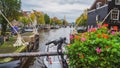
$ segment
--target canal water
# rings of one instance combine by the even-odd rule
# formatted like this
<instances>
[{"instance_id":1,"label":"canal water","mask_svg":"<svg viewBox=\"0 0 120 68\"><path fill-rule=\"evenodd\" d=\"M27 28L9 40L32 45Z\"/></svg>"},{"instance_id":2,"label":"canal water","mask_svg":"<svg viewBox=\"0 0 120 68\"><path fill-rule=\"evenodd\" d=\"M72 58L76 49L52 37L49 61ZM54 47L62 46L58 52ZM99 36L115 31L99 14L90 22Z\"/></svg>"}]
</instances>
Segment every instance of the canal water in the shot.
<instances>
[{"instance_id":1,"label":"canal water","mask_svg":"<svg viewBox=\"0 0 120 68\"><path fill-rule=\"evenodd\" d=\"M39 51L41 52L45 52L45 46L46 48L45 43L46 43L53 40L58 39L61 37L66 37L69 44L69 36L70 32L74 29L72 28L67 27L67 28L54 29L52 30L44 31L40 32L40 38ZM43 68L44 66L44 62L43 64L44 60L44 57L36 57L35 61L34 62L32 66L31 64L29 68ZM59 68L58 66L57 68Z\"/></svg>"},{"instance_id":2,"label":"canal water","mask_svg":"<svg viewBox=\"0 0 120 68\"><path fill-rule=\"evenodd\" d=\"M45 47L46 47L45 43L46 43L53 40L58 39L61 37L66 37L69 44L69 36L70 32L75 28L71 28L67 27L66 28L54 29L48 30L44 30L40 31L39 35L40 33L40 41L38 42L40 42L38 50L40 52L45 52ZM44 60L43 62L44 58L45 57L35 57L35 60L31 63L29 65L29 62L27 67L30 68L43 68L44 66L44 62L43 64ZM14 67L19 65L17 64L21 61L13 61L13 62L2 64L0 64L0 68L14 68ZM57 68L59 68L58 66Z\"/></svg>"}]
</instances>

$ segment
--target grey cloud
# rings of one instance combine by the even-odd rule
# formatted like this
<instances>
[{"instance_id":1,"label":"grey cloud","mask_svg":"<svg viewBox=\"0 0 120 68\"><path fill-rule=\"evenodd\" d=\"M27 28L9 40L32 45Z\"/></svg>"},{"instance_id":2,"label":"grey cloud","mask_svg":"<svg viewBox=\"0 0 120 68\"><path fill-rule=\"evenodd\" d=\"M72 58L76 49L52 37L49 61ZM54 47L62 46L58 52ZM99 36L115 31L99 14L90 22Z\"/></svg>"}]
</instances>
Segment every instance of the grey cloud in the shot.
<instances>
[{"instance_id":1,"label":"grey cloud","mask_svg":"<svg viewBox=\"0 0 120 68\"><path fill-rule=\"evenodd\" d=\"M47 14L51 16L49 17L55 17L56 16L61 19L65 18L63 17L66 16L67 21L72 22L74 22L78 16L79 17L82 13L84 11L79 11L77 12L70 12L72 13L68 12L69 13L65 12L67 13L63 12L61 12L57 13L59 12L53 13L49 12L51 13L48 12Z\"/></svg>"},{"instance_id":2,"label":"grey cloud","mask_svg":"<svg viewBox=\"0 0 120 68\"><path fill-rule=\"evenodd\" d=\"M32 4L26 4L22 7L30 8L29 7L35 8L33 7L40 7L40 6Z\"/></svg>"},{"instance_id":3,"label":"grey cloud","mask_svg":"<svg viewBox=\"0 0 120 68\"><path fill-rule=\"evenodd\" d=\"M48 4L52 5L51 4L53 3L56 4L60 4L57 6L61 5L64 6L66 4L71 4L69 5L78 4L91 5L94 0L83 0L85 1L81 0L22 0L22 8L23 10L27 10L38 9L38 10L48 14L48 16L49 14L51 18L52 17L56 16L61 19L65 18L64 17L65 14L67 20L70 22L74 22L76 18L80 16L82 14L83 10L80 9L83 7L78 7L78 9L71 10L73 9L69 10L64 10L59 12L55 10L54 9L55 12L54 13L48 10L45 9L48 9L49 7L46 8L45 4L46 5L50 6ZM59 7L58 8L59 10Z\"/></svg>"},{"instance_id":4,"label":"grey cloud","mask_svg":"<svg viewBox=\"0 0 120 68\"><path fill-rule=\"evenodd\" d=\"M60 4L90 4L95 0L85 0L87 1L79 0L57 0L53 2L58 2ZM88 3L88 1L89 1L89 2Z\"/></svg>"}]
</instances>

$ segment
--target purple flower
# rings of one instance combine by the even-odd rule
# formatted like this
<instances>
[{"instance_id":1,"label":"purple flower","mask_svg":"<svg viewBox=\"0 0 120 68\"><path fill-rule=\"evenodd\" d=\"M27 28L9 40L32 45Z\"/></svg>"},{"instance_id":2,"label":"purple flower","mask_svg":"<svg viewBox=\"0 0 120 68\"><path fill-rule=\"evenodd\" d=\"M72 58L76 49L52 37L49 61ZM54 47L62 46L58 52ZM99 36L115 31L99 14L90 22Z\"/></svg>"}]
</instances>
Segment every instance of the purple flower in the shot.
<instances>
[{"instance_id":1,"label":"purple flower","mask_svg":"<svg viewBox=\"0 0 120 68\"><path fill-rule=\"evenodd\" d=\"M115 32L113 31L110 33L113 35L115 35Z\"/></svg>"},{"instance_id":2,"label":"purple flower","mask_svg":"<svg viewBox=\"0 0 120 68\"><path fill-rule=\"evenodd\" d=\"M86 38L81 38L81 41L86 41Z\"/></svg>"},{"instance_id":3,"label":"purple flower","mask_svg":"<svg viewBox=\"0 0 120 68\"><path fill-rule=\"evenodd\" d=\"M101 49L98 47L97 46L96 51L97 53L101 53Z\"/></svg>"},{"instance_id":4,"label":"purple flower","mask_svg":"<svg viewBox=\"0 0 120 68\"><path fill-rule=\"evenodd\" d=\"M101 28L101 25L99 24L97 24L98 28Z\"/></svg>"},{"instance_id":5,"label":"purple flower","mask_svg":"<svg viewBox=\"0 0 120 68\"><path fill-rule=\"evenodd\" d=\"M73 35L70 35L70 40L71 40L75 37Z\"/></svg>"},{"instance_id":6,"label":"purple flower","mask_svg":"<svg viewBox=\"0 0 120 68\"><path fill-rule=\"evenodd\" d=\"M91 32L91 28L90 28L86 31Z\"/></svg>"}]
</instances>

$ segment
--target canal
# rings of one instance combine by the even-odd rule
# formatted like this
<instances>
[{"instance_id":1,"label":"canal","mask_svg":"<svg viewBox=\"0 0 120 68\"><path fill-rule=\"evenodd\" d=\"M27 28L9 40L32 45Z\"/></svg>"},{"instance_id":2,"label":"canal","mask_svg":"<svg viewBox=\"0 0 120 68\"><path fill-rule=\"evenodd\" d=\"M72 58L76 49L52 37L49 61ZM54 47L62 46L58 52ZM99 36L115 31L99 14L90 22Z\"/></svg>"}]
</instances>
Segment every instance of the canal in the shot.
<instances>
[{"instance_id":1,"label":"canal","mask_svg":"<svg viewBox=\"0 0 120 68\"><path fill-rule=\"evenodd\" d=\"M46 45L45 44L50 41L57 39L59 39L61 37L66 37L69 44L69 35L70 33L74 28L67 27L65 28L54 29L48 30L43 30L39 32L40 37L39 35L40 40L39 43L40 41L38 51L41 52L45 52L45 49ZM44 66L44 62L43 64L44 57L35 57L33 61L34 62L29 62L27 63L25 68L43 68ZM17 61L13 61L8 63L0 64L0 68L13 68L19 65L18 63L21 62L19 60ZM58 66L57 68L59 68Z\"/></svg>"},{"instance_id":2,"label":"canal","mask_svg":"<svg viewBox=\"0 0 120 68\"><path fill-rule=\"evenodd\" d=\"M69 36L70 32L74 29L72 28L66 27L68 28L64 28L49 30L45 30L40 32L40 39L39 50L38 48L39 52L44 52L45 50L45 43L46 43L53 40L58 39L61 37L66 37L69 44ZM43 61L44 57L35 57L35 60L33 64L28 66L30 67L28 68L42 68L44 66Z\"/></svg>"}]
</instances>

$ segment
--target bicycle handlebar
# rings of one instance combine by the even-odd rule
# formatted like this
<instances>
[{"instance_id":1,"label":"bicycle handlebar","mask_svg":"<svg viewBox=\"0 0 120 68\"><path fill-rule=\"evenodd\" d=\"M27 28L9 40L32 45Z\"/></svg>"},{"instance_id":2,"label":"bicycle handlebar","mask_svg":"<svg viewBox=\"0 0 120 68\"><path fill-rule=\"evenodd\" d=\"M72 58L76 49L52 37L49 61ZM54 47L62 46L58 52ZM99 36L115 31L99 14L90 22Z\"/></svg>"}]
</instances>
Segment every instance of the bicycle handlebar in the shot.
<instances>
[{"instance_id":1,"label":"bicycle handlebar","mask_svg":"<svg viewBox=\"0 0 120 68\"><path fill-rule=\"evenodd\" d=\"M62 44L65 43L66 43L66 37L63 38L59 38L61 39L51 41L45 44L48 45L53 43L55 45L59 45L57 47L57 51L60 56L61 54L62 64L63 68L69 68L67 62L64 58L64 55L61 50L62 48Z\"/></svg>"},{"instance_id":2,"label":"bicycle handlebar","mask_svg":"<svg viewBox=\"0 0 120 68\"><path fill-rule=\"evenodd\" d=\"M65 43L66 39L66 37L62 38L59 38L61 39L51 41L45 44L48 45L49 45L53 43L55 45L56 45L60 43Z\"/></svg>"}]
</instances>

